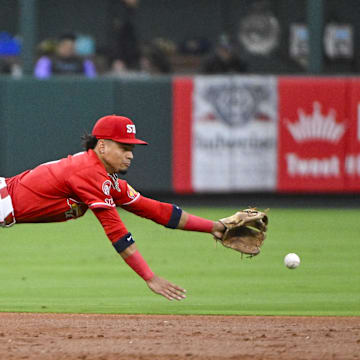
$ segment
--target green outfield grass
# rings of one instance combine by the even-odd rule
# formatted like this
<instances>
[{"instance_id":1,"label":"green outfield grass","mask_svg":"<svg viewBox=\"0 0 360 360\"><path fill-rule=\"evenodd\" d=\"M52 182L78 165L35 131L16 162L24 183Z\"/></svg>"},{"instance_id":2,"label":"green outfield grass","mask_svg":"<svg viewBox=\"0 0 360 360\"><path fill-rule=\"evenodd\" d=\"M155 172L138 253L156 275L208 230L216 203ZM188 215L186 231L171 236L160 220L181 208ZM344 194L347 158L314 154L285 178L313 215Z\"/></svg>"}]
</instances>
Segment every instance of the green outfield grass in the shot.
<instances>
[{"instance_id":1,"label":"green outfield grass","mask_svg":"<svg viewBox=\"0 0 360 360\"><path fill-rule=\"evenodd\" d=\"M110 313L181 314L301 315L360 315L360 210L330 209L275 209L270 211L270 223L268 235L260 255L254 258L241 260L240 254L215 244L210 235L166 229L149 221L121 211L121 216L134 237L141 252L156 273L187 289L188 298L180 302L167 300L149 291L144 281L133 272L113 249L93 214L89 212L84 218L59 224L20 224L8 229L0 229L0 311L31 312ZM190 212L202 216L215 219L231 214L235 209L228 208L185 208ZM301 258L302 263L297 270L288 270L283 264L283 257L290 252L296 252Z\"/></svg>"}]
</instances>

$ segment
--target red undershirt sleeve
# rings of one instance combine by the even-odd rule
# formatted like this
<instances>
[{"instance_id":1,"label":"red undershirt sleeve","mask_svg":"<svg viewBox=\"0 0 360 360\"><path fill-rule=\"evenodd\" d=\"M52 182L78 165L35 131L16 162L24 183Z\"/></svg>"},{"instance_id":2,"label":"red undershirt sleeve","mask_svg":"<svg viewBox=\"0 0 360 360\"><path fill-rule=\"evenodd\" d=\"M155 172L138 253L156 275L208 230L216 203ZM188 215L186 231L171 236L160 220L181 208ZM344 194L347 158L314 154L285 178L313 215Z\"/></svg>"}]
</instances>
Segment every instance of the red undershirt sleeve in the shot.
<instances>
[{"instance_id":1,"label":"red undershirt sleeve","mask_svg":"<svg viewBox=\"0 0 360 360\"><path fill-rule=\"evenodd\" d=\"M169 228L176 228L180 220L181 215L182 211L178 206L167 203L162 202L145 197L141 195L135 201L127 205L122 205L122 208L137 215L151 220L157 223L165 226Z\"/></svg>"},{"instance_id":2,"label":"red undershirt sleeve","mask_svg":"<svg viewBox=\"0 0 360 360\"><path fill-rule=\"evenodd\" d=\"M95 215L101 223L108 237L111 241L116 250L120 253L126 249L129 246L134 243L132 236L127 230L115 208L110 209L95 208L93 211ZM146 262L143 258L137 249L136 252L129 256L124 260L134 271L146 281L150 280L154 275L154 274Z\"/></svg>"}]
</instances>

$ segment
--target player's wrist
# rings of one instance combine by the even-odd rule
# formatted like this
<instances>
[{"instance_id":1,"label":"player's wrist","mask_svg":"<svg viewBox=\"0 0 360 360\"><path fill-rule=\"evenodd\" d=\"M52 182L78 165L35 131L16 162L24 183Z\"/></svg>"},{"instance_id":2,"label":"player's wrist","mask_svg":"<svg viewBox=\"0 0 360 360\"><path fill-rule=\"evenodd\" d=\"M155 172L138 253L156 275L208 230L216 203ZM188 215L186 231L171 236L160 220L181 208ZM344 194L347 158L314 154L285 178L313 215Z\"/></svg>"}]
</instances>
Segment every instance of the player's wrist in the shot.
<instances>
[{"instance_id":1,"label":"player's wrist","mask_svg":"<svg viewBox=\"0 0 360 360\"><path fill-rule=\"evenodd\" d=\"M226 228L224 224L220 221L214 221L212 232L224 232Z\"/></svg>"},{"instance_id":2,"label":"player's wrist","mask_svg":"<svg viewBox=\"0 0 360 360\"><path fill-rule=\"evenodd\" d=\"M211 233L212 233L215 238L219 240L221 240L223 236L226 229L226 228L223 223L222 223L219 221L214 221L214 225Z\"/></svg>"},{"instance_id":3,"label":"player's wrist","mask_svg":"<svg viewBox=\"0 0 360 360\"><path fill-rule=\"evenodd\" d=\"M146 281L147 281L151 280L154 276L155 275L152 271L149 266L144 259L141 254L137 249L134 253L124 259L125 262L141 277Z\"/></svg>"},{"instance_id":4,"label":"player's wrist","mask_svg":"<svg viewBox=\"0 0 360 360\"><path fill-rule=\"evenodd\" d=\"M148 279L144 281L148 284L155 280L158 276L154 273L153 274L149 279Z\"/></svg>"},{"instance_id":5,"label":"player's wrist","mask_svg":"<svg viewBox=\"0 0 360 360\"><path fill-rule=\"evenodd\" d=\"M187 219L183 227L184 230L195 231L211 233L213 230L214 225L214 221L202 218L191 214L187 214Z\"/></svg>"}]
</instances>

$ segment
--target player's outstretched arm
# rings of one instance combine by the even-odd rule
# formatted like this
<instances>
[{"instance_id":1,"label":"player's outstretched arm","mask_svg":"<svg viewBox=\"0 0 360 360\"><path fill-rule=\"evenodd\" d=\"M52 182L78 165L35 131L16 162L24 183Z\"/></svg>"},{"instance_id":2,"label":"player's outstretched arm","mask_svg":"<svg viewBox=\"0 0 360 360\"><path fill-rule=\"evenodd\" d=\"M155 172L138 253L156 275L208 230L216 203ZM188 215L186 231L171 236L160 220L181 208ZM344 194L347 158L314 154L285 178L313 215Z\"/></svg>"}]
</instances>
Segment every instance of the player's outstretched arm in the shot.
<instances>
[{"instance_id":1,"label":"player's outstretched arm","mask_svg":"<svg viewBox=\"0 0 360 360\"><path fill-rule=\"evenodd\" d=\"M214 237L218 239L222 238L223 234L225 230L225 226L219 221L214 221L199 217L186 212L183 210L178 224L177 229L192 231L197 231L211 233Z\"/></svg>"},{"instance_id":2,"label":"player's outstretched arm","mask_svg":"<svg viewBox=\"0 0 360 360\"><path fill-rule=\"evenodd\" d=\"M174 299L179 300L185 298L185 290L178 286L169 282L165 279L161 278L154 274L138 250L132 236L123 224L115 208L109 209L94 209L93 212L103 226L106 233L116 250L128 265L130 267L141 277L142 277L152 291L170 300Z\"/></svg>"},{"instance_id":3,"label":"player's outstretched arm","mask_svg":"<svg viewBox=\"0 0 360 360\"><path fill-rule=\"evenodd\" d=\"M140 276L144 279L150 289L155 293L163 296L169 300L181 300L185 298L186 290L172 283L165 279L159 277L153 273L148 265L141 255L134 243L120 253L121 256L128 265Z\"/></svg>"},{"instance_id":4,"label":"player's outstretched arm","mask_svg":"<svg viewBox=\"0 0 360 360\"><path fill-rule=\"evenodd\" d=\"M125 205L120 205L127 211L129 211L139 216L150 219L157 223L173 229L180 229L192 231L197 231L211 233L217 238L221 238L225 230L224 225L220 222L206 219L187 213L179 207L175 205L151 199L140 195L135 201Z\"/></svg>"}]
</instances>

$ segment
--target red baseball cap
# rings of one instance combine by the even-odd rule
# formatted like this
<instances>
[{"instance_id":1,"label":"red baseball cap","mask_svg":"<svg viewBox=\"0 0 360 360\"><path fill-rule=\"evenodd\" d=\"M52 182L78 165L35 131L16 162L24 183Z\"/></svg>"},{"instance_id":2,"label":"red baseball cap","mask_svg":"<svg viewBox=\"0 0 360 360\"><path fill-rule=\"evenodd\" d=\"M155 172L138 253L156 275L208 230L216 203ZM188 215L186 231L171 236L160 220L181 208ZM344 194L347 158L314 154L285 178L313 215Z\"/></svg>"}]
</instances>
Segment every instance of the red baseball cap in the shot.
<instances>
[{"instance_id":1,"label":"red baseball cap","mask_svg":"<svg viewBox=\"0 0 360 360\"><path fill-rule=\"evenodd\" d=\"M148 143L135 137L136 131L135 125L129 118L121 116L113 115L109 115L103 117L99 119L94 126L92 131L92 135L98 139L109 139L121 143L128 144L132 144L147 145Z\"/></svg>"}]
</instances>

